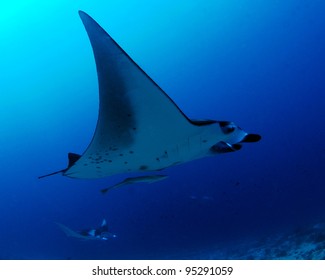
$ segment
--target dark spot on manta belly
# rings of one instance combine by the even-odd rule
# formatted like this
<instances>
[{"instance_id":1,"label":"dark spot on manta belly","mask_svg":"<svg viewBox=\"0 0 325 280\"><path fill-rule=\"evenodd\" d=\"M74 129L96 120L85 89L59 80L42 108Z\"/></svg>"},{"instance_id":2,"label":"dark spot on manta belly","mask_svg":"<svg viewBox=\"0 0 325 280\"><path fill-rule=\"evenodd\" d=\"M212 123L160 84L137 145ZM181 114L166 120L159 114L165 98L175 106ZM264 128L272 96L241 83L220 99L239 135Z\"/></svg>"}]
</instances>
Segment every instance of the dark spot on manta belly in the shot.
<instances>
[{"instance_id":1,"label":"dark spot on manta belly","mask_svg":"<svg viewBox=\"0 0 325 280\"><path fill-rule=\"evenodd\" d=\"M163 158L168 158L168 152L166 151L164 151L164 154L160 157Z\"/></svg>"},{"instance_id":2,"label":"dark spot on manta belly","mask_svg":"<svg viewBox=\"0 0 325 280\"><path fill-rule=\"evenodd\" d=\"M145 165L141 165L139 168L139 170L147 170L148 168L149 167Z\"/></svg>"}]
</instances>

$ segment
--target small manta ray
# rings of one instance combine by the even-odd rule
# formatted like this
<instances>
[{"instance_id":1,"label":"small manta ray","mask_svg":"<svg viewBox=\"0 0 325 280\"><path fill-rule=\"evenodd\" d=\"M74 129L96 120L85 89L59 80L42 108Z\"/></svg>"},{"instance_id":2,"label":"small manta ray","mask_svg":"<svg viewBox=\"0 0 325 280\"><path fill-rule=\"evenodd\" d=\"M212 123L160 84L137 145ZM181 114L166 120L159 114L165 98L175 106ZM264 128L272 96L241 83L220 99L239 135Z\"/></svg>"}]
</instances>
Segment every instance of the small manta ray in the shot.
<instances>
[{"instance_id":1,"label":"small manta ray","mask_svg":"<svg viewBox=\"0 0 325 280\"><path fill-rule=\"evenodd\" d=\"M118 236L114 234L113 234L108 231L107 221L104 218L100 227L96 229L88 229L79 231L75 231L60 223L56 223L67 236L77 238L88 240L107 240L110 238L114 238Z\"/></svg>"},{"instance_id":2,"label":"small manta ray","mask_svg":"<svg viewBox=\"0 0 325 280\"><path fill-rule=\"evenodd\" d=\"M105 31L100 25L84 12L78 11L87 32L91 43L97 68L99 91L99 114L96 128L91 142L82 155L68 153L68 167L59 171L39 177L41 178L59 173L72 178L98 178L130 172L157 171L200 158L237 151L241 148L243 143L260 141L261 136L257 134L249 134L230 121L203 120L194 120L187 117L172 100L127 54Z\"/></svg>"},{"instance_id":3,"label":"small manta ray","mask_svg":"<svg viewBox=\"0 0 325 280\"><path fill-rule=\"evenodd\" d=\"M101 192L102 194L106 194L107 192L125 185L140 183L146 183L150 184L154 182L160 181L165 179L169 176L163 175L152 175L148 176L144 176L134 177L127 178L120 182L110 187L102 189Z\"/></svg>"}]
</instances>

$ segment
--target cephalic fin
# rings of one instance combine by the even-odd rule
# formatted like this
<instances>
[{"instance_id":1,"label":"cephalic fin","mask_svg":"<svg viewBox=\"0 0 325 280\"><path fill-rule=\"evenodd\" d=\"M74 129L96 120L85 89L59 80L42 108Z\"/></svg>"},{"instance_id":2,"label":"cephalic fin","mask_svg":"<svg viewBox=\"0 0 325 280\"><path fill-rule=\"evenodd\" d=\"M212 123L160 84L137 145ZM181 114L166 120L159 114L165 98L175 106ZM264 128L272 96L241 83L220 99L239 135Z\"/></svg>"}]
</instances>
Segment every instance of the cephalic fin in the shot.
<instances>
[{"instance_id":1,"label":"cephalic fin","mask_svg":"<svg viewBox=\"0 0 325 280\"><path fill-rule=\"evenodd\" d=\"M232 144L222 141L219 142L211 147L210 150L215 153L225 153L232 152L240 150L242 146L240 144L236 143L237 144Z\"/></svg>"},{"instance_id":2,"label":"cephalic fin","mask_svg":"<svg viewBox=\"0 0 325 280\"><path fill-rule=\"evenodd\" d=\"M261 136L258 134L247 134L240 142L248 143L257 142L261 140Z\"/></svg>"},{"instance_id":3,"label":"cephalic fin","mask_svg":"<svg viewBox=\"0 0 325 280\"><path fill-rule=\"evenodd\" d=\"M107 224L106 219L103 219L101 226L102 227L106 226Z\"/></svg>"}]
</instances>

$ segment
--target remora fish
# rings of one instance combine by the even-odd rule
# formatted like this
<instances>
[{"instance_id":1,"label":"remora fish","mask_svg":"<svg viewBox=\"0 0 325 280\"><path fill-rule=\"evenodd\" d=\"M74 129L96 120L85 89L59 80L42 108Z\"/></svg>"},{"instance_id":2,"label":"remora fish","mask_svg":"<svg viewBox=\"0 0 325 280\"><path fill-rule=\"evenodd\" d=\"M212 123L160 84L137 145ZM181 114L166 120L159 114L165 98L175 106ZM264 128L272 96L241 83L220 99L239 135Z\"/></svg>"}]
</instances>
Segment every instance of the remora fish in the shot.
<instances>
[{"instance_id":1,"label":"remora fish","mask_svg":"<svg viewBox=\"0 0 325 280\"><path fill-rule=\"evenodd\" d=\"M133 177L127 178L120 182L110 187L102 189L101 191L103 194L107 193L107 192L125 185L140 183L145 183L150 184L154 182L160 181L165 179L169 176L163 175L148 175L150 176L145 176Z\"/></svg>"}]
</instances>

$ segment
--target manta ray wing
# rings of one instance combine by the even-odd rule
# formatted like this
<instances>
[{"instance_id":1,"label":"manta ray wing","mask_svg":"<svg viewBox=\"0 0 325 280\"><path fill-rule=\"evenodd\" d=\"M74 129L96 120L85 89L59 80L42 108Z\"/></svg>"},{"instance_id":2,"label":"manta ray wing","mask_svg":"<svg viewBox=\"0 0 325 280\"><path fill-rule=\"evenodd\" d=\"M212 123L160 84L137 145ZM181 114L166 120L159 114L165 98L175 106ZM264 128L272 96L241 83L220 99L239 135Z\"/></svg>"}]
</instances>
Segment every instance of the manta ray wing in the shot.
<instances>
[{"instance_id":1,"label":"manta ray wing","mask_svg":"<svg viewBox=\"0 0 325 280\"><path fill-rule=\"evenodd\" d=\"M174 155L181 145L185 145L194 136L200 134L202 125L196 125L189 120L166 94L118 45L90 16L83 12L79 12L80 16L88 34L93 50L96 62L99 86L99 113L97 125L92 141L85 152L78 161L64 172L65 176L80 178L97 178L119 173L143 170L157 170L182 161L182 157Z\"/></svg>"},{"instance_id":2,"label":"manta ray wing","mask_svg":"<svg viewBox=\"0 0 325 280\"><path fill-rule=\"evenodd\" d=\"M82 239L84 239L89 240L94 238L92 237L82 235L79 233L60 223L56 222L56 223L59 227L66 235L66 236L71 237Z\"/></svg>"},{"instance_id":3,"label":"manta ray wing","mask_svg":"<svg viewBox=\"0 0 325 280\"><path fill-rule=\"evenodd\" d=\"M195 121L188 119L172 100L122 49L89 15L80 10L79 14L87 32L93 49L97 70L99 89L99 112L97 124L92 140L85 152L65 169L62 170L63 175L75 178L98 178L120 173L160 170L181 163L206 156L238 150L242 142L254 142L260 139L260 135L248 134L230 122L206 121Z\"/></svg>"}]
</instances>

